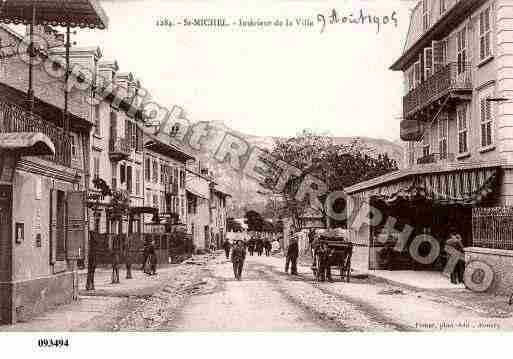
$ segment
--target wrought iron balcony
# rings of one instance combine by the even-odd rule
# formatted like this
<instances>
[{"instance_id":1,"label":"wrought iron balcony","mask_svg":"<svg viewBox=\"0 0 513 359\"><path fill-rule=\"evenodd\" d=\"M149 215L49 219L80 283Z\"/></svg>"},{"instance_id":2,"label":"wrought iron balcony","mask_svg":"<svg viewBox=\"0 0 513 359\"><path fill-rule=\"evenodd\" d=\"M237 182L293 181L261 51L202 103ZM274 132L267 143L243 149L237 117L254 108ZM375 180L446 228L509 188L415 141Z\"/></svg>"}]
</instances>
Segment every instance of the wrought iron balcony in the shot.
<instances>
[{"instance_id":1,"label":"wrought iron balcony","mask_svg":"<svg viewBox=\"0 0 513 359\"><path fill-rule=\"evenodd\" d=\"M417 161L418 166L419 165L431 164L438 163L451 162L455 160L455 155L452 153L430 153L430 154L419 158Z\"/></svg>"},{"instance_id":2,"label":"wrought iron balcony","mask_svg":"<svg viewBox=\"0 0 513 359\"><path fill-rule=\"evenodd\" d=\"M130 144L128 140L124 138L111 138L109 142L109 156L112 161L118 161L129 158L131 152L131 148Z\"/></svg>"},{"instance_id":3,"label":"wrought iron balcony","mask_svg":"<svg viewBox=\"0 0 513 359\"><path fill-rule=\"evenodd\" d=\"M55 149L55 155L44 155L40 157L68 167L71 165L71 135L65 134L63 129L46 120L42 119L39 115L33 114L18 105L2 101L0 101L0 133L23 132L39 132L44 134L53 142Z\"/></svg>"},{"instance_id":4,"label":"wrought iron balcony","mask_svg":"<svg viewBox=\"0 0 513 359\"><path fill-rule=\"evenodd\" d=\"M442 68L404 96L403 101L403 114L404 118L409 118L414 114L439 100L443 97L450 94L461 95L467 95L472 92L472 86L471 67L469 63L460 64L456 63L449 63Z\"/></svg>"}]
</instances>

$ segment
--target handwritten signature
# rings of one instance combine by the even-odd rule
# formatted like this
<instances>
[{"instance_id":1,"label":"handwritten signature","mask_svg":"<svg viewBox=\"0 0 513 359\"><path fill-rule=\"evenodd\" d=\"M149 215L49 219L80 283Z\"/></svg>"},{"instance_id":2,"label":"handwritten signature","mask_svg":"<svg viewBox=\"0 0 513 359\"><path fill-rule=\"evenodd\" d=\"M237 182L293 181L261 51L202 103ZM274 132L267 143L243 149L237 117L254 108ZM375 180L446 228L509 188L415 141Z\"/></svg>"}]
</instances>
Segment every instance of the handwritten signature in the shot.
<instances>
[{"instance_id":1,"label":"handwritten signature","mask_svg":"<svg viewBox=\"0 0 513 359\"><path fill-rule=\"evenodd\" d=\"M324 32L328 24L359 24L363 25L370 24L375 24L377 28L377 33L379 33L382 25L393 24L396 28L398 25L397 13L394 10L390 15L378 16L366 13L363 9L360 9L359 14L356 15L352 13L348 15L340 16L334 8L328 16L321 14L317 14L317 20L321 27L320 33Z\"/></svg>"}]
</instances>

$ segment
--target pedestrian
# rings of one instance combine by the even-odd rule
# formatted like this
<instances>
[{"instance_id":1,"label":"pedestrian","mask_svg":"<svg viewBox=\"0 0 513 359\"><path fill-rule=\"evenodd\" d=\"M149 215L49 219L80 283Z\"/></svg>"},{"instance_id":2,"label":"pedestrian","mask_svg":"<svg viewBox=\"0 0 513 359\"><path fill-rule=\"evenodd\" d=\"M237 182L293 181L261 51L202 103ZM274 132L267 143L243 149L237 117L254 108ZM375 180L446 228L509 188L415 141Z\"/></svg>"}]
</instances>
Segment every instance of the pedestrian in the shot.
<instances>
[{"instance_id":1,"label":"pedestrian","mask_svg":"<svg viewBox=\"0 0 513 359\"><path fill-rule=\"evenodd\" d=\"M143 258L141 270L144 272L146 272L146 264L148 260L149 256L150 239L147 237L144 242L143 249Z\"/></svg>"},{"instance_id":2,"label":"pedestrian","mask_svg":"<svg viewBox=\"0 0 513 359\"><path fill-rule=\"evenodd\" d=\"M230 241L226 238L223 244L223 247L225 251L226 259L230 259L229 258L230 253L231 245Z\"/></svg>"},{"instance_id":3,"label":"pedestrian","mask_svg":"<svg viewBox=\"0 0 513 359\"><path fill-rule=\"evenodd\" d=\"M333 250L330 250L326 243L321 243L317 250L317 254L319 258L319 269L318 267L319 275L319 280L322 281L329 280L327 281L332 282L331 269L331 264L330 262Z\"/></svg>"},{"instance_id":4,"label":"pedestrian","mask_svg":"<svg viewBox=\"0 0 513 359\"><path fill-rule=\"evenodd\" d=\"M291 270L291 274L293 275L297 275L297 259L299 254L299 250L297 238L292 237L287 250L285 268L285 272L288 273L289 265L290 263Z\"/></svg>"},{"instance_id":5,"label":"pedestrian","mask_svg":"<svg viewBox=\"0 0 513 359\"><path fill-rule=\"evenodd\" d=\"M150 270L148 274L153 275L157 274L156 273L157 259L155 248L155 241L153 240L151 240L148 251L149 252Z\"/></svg>"},{"instance_id":6,"label":"pedestrian","mask_svg":"<svg viewBox=\"0 0 513 359\"><path fill-rule=\"evenodd\" d=\"M243 268L246 252L245 247L242 240L238 240L232 250L231 257L232 262L233 266L234 275L236 280L241 280L241 276Z\"/></svg>"},{"instance_id":7,"label":"pedestrian","mask_svg":"<svg viewBox=\"0 0 513 359\"><path fill-rule=\"evenodd\" d=\"M258 237L256 241L256 251L259 257L260 256L261 256L263 252L263 248L264 244L262 238L260 237Z\"/></svg>"},{"instance_id":8,"label":"pedestrian","mask_svg":"<svg viewBox=\"0 0 513 359\"><path fill-rule=\"evenodd\" d=\"M269 238L266 238L264 242L264 245L265 255L268 256L270 255L271 247L272 247L271 242Z\"/></svg>"},{"instance_id":9,"label":"pedestrian","mask_svg":"<svg viewBox=\"0 0 513 359\"><path fill-rule=\"evenodd\" d=\"M453 252L456 251L462 255L464 254L464 249L463 242L461 236L457 231L456 227L451 227L449 231L449 237L446 242L445 247L445 251L448 252L449 256L452 257L451 253L449 251ZM456 284L463 283L464 281L465 263L464 259L458 259L458 260L454 268L450 274L450 279L451 283ZM448 251L447 248L453 249Z\"/></svg>"},{"instance_id":10,"label":"pedestrian","mask_svg":"<svg viewBox=\"0 0 513 359\"><path fill-rule=\"evenodd\" d=\"M251 257L252 256L253 256L254 251L255 247L255 240L253 236L251 236L248 242L248 249Z\"/></svg>"}]
</instances>

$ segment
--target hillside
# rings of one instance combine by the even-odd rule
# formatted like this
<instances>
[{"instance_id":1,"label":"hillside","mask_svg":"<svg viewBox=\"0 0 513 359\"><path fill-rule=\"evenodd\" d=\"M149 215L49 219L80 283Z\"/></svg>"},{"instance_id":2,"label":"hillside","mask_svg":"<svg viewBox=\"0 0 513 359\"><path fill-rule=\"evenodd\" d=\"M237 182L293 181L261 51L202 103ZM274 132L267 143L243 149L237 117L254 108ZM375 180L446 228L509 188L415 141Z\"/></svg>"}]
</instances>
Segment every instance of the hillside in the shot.
<instances>
[{"instance_id":1,"label":"hillside","mask_svg":"<svg viewBox=\"0 0 513 359\"><path fill-rule=\"evenodd\" d=\"M195 154L201 162L207 165L214 174L217 181L225 188L229 190L232 195L230 203L230 216L237 218L243 217L246 208L251 208L257 211L262 211L266 200L265 196L258 193L258 191L262 190L258 183L242 175L238 172L234 170L226 164L222 164L213 159L210 151L219 143L222 137L214 135L209 141L210 146L202 151ZM398 144L388 140L382 139L359 137L363 144L371 149L369 154L387 153L391 158L395 159L401 168L403 158L403 148ZM232 129L227 126L223 123L218 121L213 121L209 123L211 127L215 129L214 133L222 134L228 132L246 140L249 143L264 149L272 150L277 137L248 135ZM356 137L334 137L334 141L338 144L346 144L356 139Z\"/></svg>"}]
</instances>

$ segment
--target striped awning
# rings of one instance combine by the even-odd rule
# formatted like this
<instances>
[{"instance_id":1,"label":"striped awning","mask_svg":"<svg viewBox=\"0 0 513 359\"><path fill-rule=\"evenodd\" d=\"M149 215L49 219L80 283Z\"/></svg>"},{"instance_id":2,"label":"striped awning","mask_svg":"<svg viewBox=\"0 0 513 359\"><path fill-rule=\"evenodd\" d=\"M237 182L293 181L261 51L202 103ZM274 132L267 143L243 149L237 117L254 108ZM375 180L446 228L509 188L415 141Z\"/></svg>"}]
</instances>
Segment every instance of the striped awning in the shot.
<instances>
[{"instance_id":1,"label":"striped awning","mask_svg":"<svg viewBox=\"0 0 513 359\"><path fill-rule=\"evenodd\" d=\"M439 204L446 204L475 205L479 203L495 190L498 184L499 169L495 168L480 168L442 173L422 174L399 182L378 187L367 192L368 196L374 199L380 200L390 205L397 203L400 200L426 199Z\"/></svg>"},{"instance_id":2,"label":"striped awning","mask_svg":"<svg viewBox=\"0 0 513 359\"><path fill-rule=\"evenodd\" d=\"M19 156L40 155L55 155L55 146L48 136L39 132L10 132L6 133L0 133L0 149L15 151Z\"/></svg>"}]
</instances>

